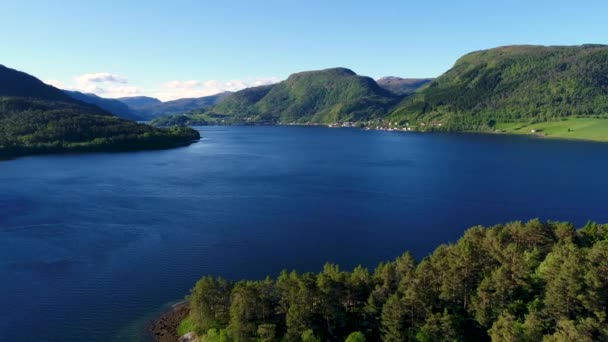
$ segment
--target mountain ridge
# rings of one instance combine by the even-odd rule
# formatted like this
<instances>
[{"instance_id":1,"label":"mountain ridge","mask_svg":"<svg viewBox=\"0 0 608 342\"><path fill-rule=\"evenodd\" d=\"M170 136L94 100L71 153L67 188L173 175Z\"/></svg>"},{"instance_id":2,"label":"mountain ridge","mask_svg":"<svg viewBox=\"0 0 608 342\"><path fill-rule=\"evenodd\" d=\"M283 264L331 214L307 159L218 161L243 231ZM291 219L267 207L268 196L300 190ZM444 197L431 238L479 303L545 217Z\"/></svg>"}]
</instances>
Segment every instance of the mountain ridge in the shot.
<instances>
[{"instance_id":1,"label":"mountain ridge","mask_svg":"<svg viewBox=\"0 0 608 342\"><path fill-rule=\"evenodd\" d=\"M415 92L422 87L433 80L430 78L404 78L393 76L386 76L376 80L377 84L385 89L390 91L397 95L409 95Z\"/></svg>"},{"instance_id":2,"label":"mountain ridge","mask_svg":"<svg viewBox=\"0 0 608 342\"><path fill-rule=\"evenodd\" d=\"M183 98L157 103L147 106L142 106L134 110L140 115L140 116L148 120L162 116L184 114L192 111L199 110L197 111L205 110L219 103L232 93L227 91L216 94L194 98Z\"/></svg>"},{"instance_id":3,"label":"mountain ridge","mask_svg":"<svg viewBox=\"0 0 608 342\"><path fill-rule=\"evenodd\" d=\"M476 51L466 54L457 60L453 67L412 96L404 99L389 115L390 119L400 123L424 124L437 128L439 122L444 130L491 130L496 123L513 122L540 122L580 116L586 117L605 116L608 111L608 45L587 44L578 46L558 46L514 45Z\"/></svg>"},{"instance_id":4,"label":"mountain ridge","mask_svg":"<svg viewBox=\"0 0 608 342\"><path fill-rule=\"evenodd\" d=\"M115 99L108 98L104 98L92 93L84 93L79 91L65 90L63 91L73 98L83 102L98 106L102 109L107 111L117 116L125 119L137 121L142 120L142 117L122 102Z\"/></svg>"},{"instance_id":5,"label":"mountain ridge","mask_svg":"<svg viewBox=\"0 0 608 342\"><path fill-rule=\"evenodd\" d=\"M346 68L339 67L327 69L301 72L290 75L286 80L272 85L245 89L237 92L227 98L221 103L211 108L209 112L217 114L241 116L252 121L276 123L283 122L303 122L326 123L341 121L358 121L379 118L391 106L401 98L382 88L371 78L358 75L351 70Z\"/></svg>"},{"instance_id":6,"label":"mountain ridge","mask_svg":"<svg viewBox=\"0 0 608 342\"><path fill-rule=\"evenodd\" d=\"M159 99L153 97L145 96L135 96L131 97L125 97L117 98L115 99L123 103L129 107L129 108L137 110L138 109L149 106L162 103Z\"/></svg>"}]
</instances>

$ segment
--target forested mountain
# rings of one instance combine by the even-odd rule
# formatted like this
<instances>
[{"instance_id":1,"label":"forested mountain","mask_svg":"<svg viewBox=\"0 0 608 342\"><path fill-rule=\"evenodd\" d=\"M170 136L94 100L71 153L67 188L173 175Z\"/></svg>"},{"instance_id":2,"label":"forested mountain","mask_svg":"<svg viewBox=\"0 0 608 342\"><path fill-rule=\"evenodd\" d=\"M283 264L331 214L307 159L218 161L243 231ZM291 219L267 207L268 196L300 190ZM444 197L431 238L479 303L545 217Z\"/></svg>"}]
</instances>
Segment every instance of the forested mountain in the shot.
<instances>
[{"instance_id":1,"label":"forested mountain","mask_svg":"<svg viewBox=\"0 0 608 342\"><path fill-rule=\"evenodd\" d=\"M129 97L117 98L117 100L122 102L128 106L132 109L139 109L162 103L159 99L151 97L143 96L137 96L133 97Z\"/></svg>"},{"instance_id":2,"label":"forested mountain","mask_svg":"<svg viewBox=\"0 0 608 342\"><path fill-rule=\"evenodd\" d=\"M287 80L272 85L246 89L235 93L227 98L220 104L211 108L210 112L216 114L231 115L246 121L271 123L288 122L304 122L327 123L343 121L361 121L381 117L401 98L378 86L373 79L356 75L353 71L343 68L334 68L325 70L302 72L291 75Z\"/></svg>"},{"instance_id":3,"label":"forested mountain","mask_svg":"<svg viewBox=\"0 0 608 342\"><path fill-rule=\"evenodd\" d=\"M187 128L160 129L116 117L100 108L74 99L58 89L45 84L34 77L22 72L0 66L0 158L7 158L29 154L54 153L73 151L118 151L167 148L189 144L200 137L197 131Z\"/></svg>"},{"instance_id":4,"label":"forested mountain","mask_svg":"<svg viewBox=\"0 0 608 342\"><path fill-rule=\"evenodd\" d=\"M377 80L378 85L387 90L395 94L400 95L408 95L413 93L426 84L432 81L432 79L403 78L391 76L386 76L388 77L383 77Z\"/></svg>"},{"instance_id":5,"label":"forested mountain","mask_svg":"<svg viewBox=\"0 0 608 342\"><path fill-rule=\"evenodd\" d=\"M555 120L574 116L595 117L608 115L608 45L584 45L580 46L509 46L474 52L461 57L452 68L413 96L407 98L391 113L390 118L401 123L410 122L436 127L441 123L442 129L459 130L477 130L492 129L497 122L533 122Z\"/></svg>"},{"instance_id":6,"label":"forested mountain","mask_svg":"<svg viewBox=\"0 0 608 342\"><path fill-rule=\"evenodd\" d=\"M73 98L83 102L95 105L119 117L136 121L141 120L143 118L125 104L124 103L114 99L104 98L98 96L94 94L85 93L74 91L64 90L64 92Z\"/></svg>"},{"instance_id":7,"label":"forested mountain","mask_svg":"<svg viewBox=\"0 0 608 342\"><path fill-rule=\"evenodd\" d=\"M230 92L223 92L218 94L197 98L186 98L163 102L156 103L149 105L141 106L136 109L136 112L147 120L150 120L161 116L183 114L193 111L204 111L221 102L232 93Z\"/></svg>"},{"instance_id":8,"label":"forested mountain","mask_svg":"<svg viewBox=\"0 0 608 342\"><path fill-rule=\"evenodd\" d=\"M282 271L276 279L233 282L210 276L202 277L189 295L190 315L182 325L190 326L207 341L344 341L349 335L349 341L531 341L608 341L608 226L589 223L579 231L571 224L533 220L527 223L516 222L486 228L479 226L471 228L454 244L441 245L429 256L417 262L408 252L391 262L382 263L371 273L362 266L348 272L328 263L319 274Z\"/></svg>"}]
</instances>

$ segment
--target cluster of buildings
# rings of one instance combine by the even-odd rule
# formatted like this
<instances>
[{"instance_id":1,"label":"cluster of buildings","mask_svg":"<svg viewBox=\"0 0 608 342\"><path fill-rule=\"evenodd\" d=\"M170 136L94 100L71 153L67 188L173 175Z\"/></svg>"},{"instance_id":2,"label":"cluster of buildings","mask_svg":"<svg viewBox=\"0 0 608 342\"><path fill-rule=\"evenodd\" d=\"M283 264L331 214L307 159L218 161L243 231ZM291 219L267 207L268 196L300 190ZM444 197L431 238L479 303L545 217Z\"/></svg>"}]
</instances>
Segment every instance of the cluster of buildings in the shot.
<instances>
[{"instance_id":1,"label":"cluster of buildings","mask_svg":"<svg viewBox=\"0 0 608 342\"><path fill-rule=\"evenodd\" d=\"M415 128L406 123L405 127L401 127L396 123L380 120L373 120L365 122L353 122L333 123L328 125L328 127L336 128L340 127L351 128L361 128L365 130L373 130L396 131L404 131L402 132L411 131L415 131Z\"/></svg>"}]
</instances>

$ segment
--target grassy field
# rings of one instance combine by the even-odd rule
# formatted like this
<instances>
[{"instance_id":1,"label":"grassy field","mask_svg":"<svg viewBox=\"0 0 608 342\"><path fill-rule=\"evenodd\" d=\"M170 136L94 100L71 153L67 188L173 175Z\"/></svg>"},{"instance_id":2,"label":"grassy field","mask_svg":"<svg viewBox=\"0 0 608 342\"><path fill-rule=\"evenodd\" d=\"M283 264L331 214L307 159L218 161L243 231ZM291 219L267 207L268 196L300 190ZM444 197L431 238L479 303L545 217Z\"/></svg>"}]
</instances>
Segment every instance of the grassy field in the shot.
<instances>
[{"instance_id":1,"label":"grassy field","mask_svg":"<svg viewBox=\"0 0 608 342\"><path fill-rule=\"evenodd\" d=\"M195 328L190 316L188 316L180 323L177 329L178 336L182 336L189 332L194 331L195 331Z\"/></svg>"},{"instance_id":2,"label":"grassy field","mask_svg":"<svg viewBox=\"0 0 608 342\"><path fill-rule=\"evenodd\" d=\"M584 118L572 118L570 119L530 124L531 123L501 123L496 125L495 129L503 133L518 134L535 134L549 138L556 138L601 141L608 141L608 119Z\"/></svg>"}]
</instances>

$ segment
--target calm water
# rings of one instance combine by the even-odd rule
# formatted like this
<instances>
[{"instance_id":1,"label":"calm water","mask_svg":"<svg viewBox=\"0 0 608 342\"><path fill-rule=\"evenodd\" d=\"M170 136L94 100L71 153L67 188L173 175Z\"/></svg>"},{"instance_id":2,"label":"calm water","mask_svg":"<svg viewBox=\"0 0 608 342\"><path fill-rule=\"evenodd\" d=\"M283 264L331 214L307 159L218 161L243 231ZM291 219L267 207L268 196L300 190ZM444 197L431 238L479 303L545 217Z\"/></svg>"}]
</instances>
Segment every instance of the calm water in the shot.
<instances>
[{"instance_id":1,"label":"calm water","mask_svg":"<svg viewBox=\"0 0 608 342\"><path fill-rule=\"evenodd\" d=\"M608 144L546 140L492 135L447 135L377 132L343 129L291 127L212 127L203 129L204 140L187 148L156 152L35 157L0 163L0 341L35 341L130 340L138 338L149 316L165 303L182 297L201 275L210 273L232 278L260 278L286 268L318 272L325 261L334 261L348 268L360 263L370 267L383 260L392 259L409 248L418 258L430 253L438 243L454 241L468 226L534 218L570 220L582 225L589 219L608 222L606 191L608 187Z\"/></svg>"}]
</instances>

